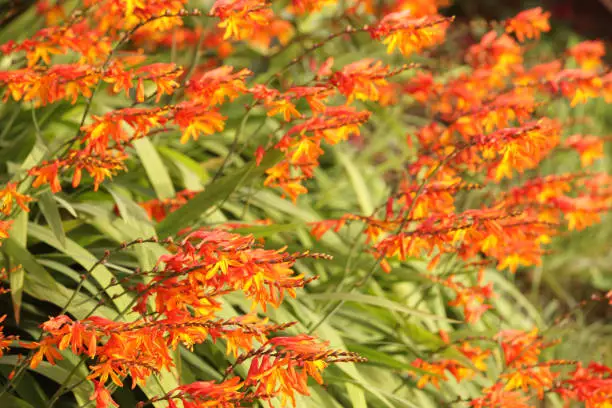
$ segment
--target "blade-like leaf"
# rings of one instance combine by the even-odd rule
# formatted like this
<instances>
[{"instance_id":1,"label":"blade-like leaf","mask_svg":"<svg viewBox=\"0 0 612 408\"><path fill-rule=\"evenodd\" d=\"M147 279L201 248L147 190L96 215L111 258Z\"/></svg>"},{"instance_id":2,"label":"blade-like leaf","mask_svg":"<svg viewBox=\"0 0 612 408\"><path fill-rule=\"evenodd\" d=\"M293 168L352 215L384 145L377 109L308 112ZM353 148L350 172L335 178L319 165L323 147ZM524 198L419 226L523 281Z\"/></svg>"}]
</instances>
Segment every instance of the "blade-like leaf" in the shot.
<instances>
[{"instance_id":1,"label":"blade-like leaf","mask_svg":"<svg viewBox=\"0 0 612 408\"><path fill-rule=\"evenodd\" d=\"M152 142L147 138L141 138L133 143L134 146L151 184L159 199L167 199L175 196L175 191L169 174L166 167Z\"/></svg>"},{"instance_id":2,"label":"blade-like leaf","mask_svg":"<svg viewBox=\"0 0 612 408\"><path fill-rule=\"evenodd\" d=\"M291 223L289 224L276 224L261 226L252 226L234 229L234 232L241 234L251 234L257 237L264 237L278 233L283 232L294 232L301 225L297 223Z\"/></svg>"},{"instance_id":3,"label":"blade-like leaf","mask_svg":"<svg viewBox=\"0 0 612 408\"><path fill-rule=\"evenodd\" d=\"M237 171L229 175L220 178L216 181L207 186L205 190L199 193L183 206L174 212L170 214L158 225L157 230L160 237L164 238L174 234L180 230L193 224L208 209L224 200L242 184L261 175L281 158L281 153L278 151L272 151L266 155L259 167L253 161Z\"/></svg>"},{"instance_id":4,"label":"blade-like leaf","mask_svg":"<svg viewBox=\"0 0 612 408\"><path fill-rule=\"evenodd\" d=\"M72 373L72 367L68 368L68 364L64 361L60 364L53 365L43 360L38 366L35 371L37 373L42 375L59 384L66 382L74 395L79 405L89 402L89 397L93 392L93 384L89 381L83 381L80 377L79 373ZM5 365L14 366L18 361L18 356L11 355L0 358L0 364ZM0 407L5 407L1 402ZM10 404L5 406L10 407Z\"/></svg>"},{"instance_id":5,"label":"blade-like leaf","mask_svg":"<svg viewBox=\"0 0 612 408\"><path fill-rule=\"evenodd\" d=\"M52 195L54 200L56 200L60 205L62 207L68 211L74 218L77 218L78 216L73 206L67 201L60 197L56 194Z\"/></svg>"},{"instance_id":6,"label":"blade-like leaf","mask_svg":"<svg viewBox=\"0 0 612 408\"><path fill-rule=\"evenodd\" d=\"M365 393L362 388L355 384L350 382L346 382L345 385L353 408L367 408L367 402L366 398Z\"/></svg>"},{"instance_id":7,"label":"blade-like leaf","mask_svg":"<svg viewBox=\"0 0 612 408\"><path fill-rule=\"evenodd\" d=\"M345 168L357 197L358 202L361 208L362 213L368 215L372 214L374 207L370 193L362 174L357 167L357 165L345 154L338 150L335 150L336 155L341 163Z\"/></svg>"},{"instance_id":8,"label":"blade-like leaf","mask_svg":"<svg viewBox=\"0 0 612 408\"><path fill-rule=\"evenodd\" d=\"M349 350L358 353L359 355L368 359L368 363L377 365L386 366L397 370L410 371L422 375L428 375L436 377L441 377L440 375L435 373L424 370L407 363L402 362L383 352L381 352L373 348L357 344L349 344L347 346Z\"/></svg>"},{"instance_id":9,"label":"blade-like leaf","mask_svg":"<svg viewBox=\"0 0 612 408\"><path fill-rule=\"evenodd\" d=\"M0 406L8 408L34 408L32 405L22 399L16 397L12 395L6 393L0 397Z\"/></svg>"},{"instance_id":10,"label":"blade-like leaf","mask_svg":"<svg viewBox=\"0 0 612 408\"><path fill-rule=\"evenodd\" d=\"M44 242L69 256L84 268L88 270L94 266L99 260L90 252L70 239L66 239L66 243L63 247L55 236L46 228L36 224L30 223L29 225L28 234ZM132 295L126 292L121 285L111 285L114 276L104 265L98 264L95 268L90 271L91 275L105 291L112 300L118 311L122 311L130 307ZM126 315L128 319L131 312Z\"/></svg>"},{"instance_id":11,"label":"blade-like leaf","mask_svg":"<svg viewBox=\"0 0 612 408\"><path fill-rule=\"evenodd\" d=\"M34 407L44 406L46 404L48 397L45 393L41 385L39 384L34 376L28 372L25 372L19 381L14 384L16 394ZM13 367L0 365L0 373L8 378L13 370ZM0 406L5 407L1 403L3 399L0 399Z\"/></svg>"},{"instance_id":12,"label":"blade-like leaf","mask_svg":"<svg viewBox=\"0 0 612 408\"><path fill-rule=\"evenodd\" d=\"M13 269L9 276L9 283L11 291L11 297L15 320L18 324L20 322L21 308L24 287L25 271L23 267L19 268ZM6 252L13 256L11 257L16 264L11 266L23 265L19 258L11 251L14 246L25 247L27 239L27 231L28 213L23 211L16 216L11 233L11 247L7 248Z\"/></svg>"},{"instance_id":13,"label":"blade-like leaf","mask_svg":"<svg viewBox=\"0 0 612 408\"><path fill-rule=\"evenodd\" d=\"M437 320L443 320L451 322L456 322L458 321L448 318L439 316L416 309L405 306L391 300L384 298L356 293L323 293L319 294L311 294L303 297L313 299L352 302L360 303L380 307L387 309L392 310L423 318Z\"/></svg>"},{"instance_id":14,"label":"blade-like leaf","mask_svg":"<svg viewBox=\"0 0 612 408\"><path fill-rule=\"evenodd\" d=\"M49 226L60 243L65 247L66 237L57 203L53 198L51 191L46 191L39 197L39 206Z\"/></svg>"}]
</instances>

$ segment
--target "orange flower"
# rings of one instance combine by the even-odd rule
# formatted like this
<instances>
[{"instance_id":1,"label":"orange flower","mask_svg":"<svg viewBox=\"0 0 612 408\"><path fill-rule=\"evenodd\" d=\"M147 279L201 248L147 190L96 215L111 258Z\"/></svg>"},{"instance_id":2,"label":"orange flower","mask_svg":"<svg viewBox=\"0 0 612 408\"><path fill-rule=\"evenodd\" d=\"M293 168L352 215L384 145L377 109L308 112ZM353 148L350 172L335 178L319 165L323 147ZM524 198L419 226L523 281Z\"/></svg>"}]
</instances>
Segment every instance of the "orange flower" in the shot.
<instances>
[{"instance_id":1,"label":"orange flower","mask_svg":"<svg viewBox=\"0 0 612 408\"><path fill-rule=\"evenodd\" d=\"M296 12L300 14L304 14L310 12L310 13L318 11L328 5L335 4L335 0L292 0L291 2L292 4L291 11Z\"/></svg>"},{"instance_id":2,"label":"orange flower","mask_svg":"<svg viewBox=\"0 0 612 408\"><path fill-rule=\"evenodd\" d=\"M552 80L552 88L556 91L560 91L563 96L571 99L570 106L574 107L579 104L585 103L591 98L600 97L605 93L603 79L598 76L585 71L576 69L572 70L567 69L558 73Z\"/></svg>"},{"instance_id":3,"label":"orange flower","mask_svg":"<svg viewBox=\"0 0 612 408\"><path fill-rule=\"evenodd\" d=\"M8 182L4 189L0 191L0 199L2 203L2 212L6 215L11 215L12 204L14 200L23 211L29 212L29 208L27 207L27 203L33 200L32 197L22 194L17 191L17 187L15 183Z\"/></svg>"},{"instance_id":4,"label":"orange flower","mask_svg":"<svg viewBox=\"0 0 612 408\"><path fill-rule=\"evenodd\" d=\"M32 184L33 187L38 187L44 184L49 184L53 193L61 192L61 187L58 175L59 168L62 163L58 160L48 163L44 163L39 167L35 167L29 170L28 175L36 177Z\"/></svg>"},{"instance_id":5,"label":"orange flower","mask_svg":"<svg viewBox=\"0 0 612 408\"><path fill-rule=\"evenodd\" d=\"M508 391L519 389L526 393L531 389L537 392L539 398L543 399L544 393L553 387L553 383L558 374L551 371L550 367L528 367L518 369L512 373L508 374L504 374L500 377L507 381L504 388Z\"/></svg>"},{"instance_id":6,"label":"orange flower","mask_svg":"<svg viewBox=\"0 0 612 408\"><path fill-rule=\"evenodd\" d=\"M434 363L432 364L427 362L420 359L416 359L416 360L412 362L412 365L423 370L427 372L427 374L422 375L419 379L417 383L417 387L421 389L425 387L426 385L431 383L435 388L440 388L440 380L444 381L447 380L446 374L445 374L447 362Z\"/></svg>"},{"instance_id":7,"label":"orange flower","mask_svg":"<svg viewBox=\"0 0 612 408\"><path fill-rule=\"evenodd\" d=\"M8 231L12 225L13 220L3 221L5 220L0 220L0 239L4 239L9 237ZM0 240L0 244L1 246L1 242Z\"/></svg>"},{"instance_id":8,"label":"orange flower","mask_svg":"<svg viewBox=\"0 0 612 408\"><path fill-rule=\"evenodd\" d=\"M218 17L222 20L217 26L225 31L223 38L225 40L231 38L238 40L245 39L251 35L257 26L265 25L269 24L272 14L267 4L261 0L216 0L209 14Z\"/></svg>"},{"instance_id":9,"label":"orange flower","mask_svg":"<svg viewBox=\"0 0 612 408\"><path fill-rule=\"evenodd\" d=\"M473 408L534 408L529 402L529 397L523 395L517 392L504 390L503 384L496 384L489 388L485 389L485 395L482 397L474 399L468 405Z\"/></svg>"},{"instance_id":10,"label":"orange flower","mask_svg":"<svg viewBox=\"0 0 612 408\"><path fill-rule=\"evenodd\" d=\"M245 79L253 73L249 69L242 69L234 73L234 68L230 66L223 66L195 75L186 85L186 93L194 100L200 103L213 106L222 104L227 100L232 101L242 94L248 91L245 84Z\"/></svg>"},{"instance_id":11,"label":"orange flower","mask_svg":"<svg viewBox=\"0 0 612 408\"><path fill-rule=\"evenodd\" d=\"M558 123L548 119L543 119L537 123L525 125L522 129L502 129L500 135L507 140L507 143L498 147L502 156L500 161L494 165L494 178L498 181L506 177L511 178L514 170L521 172L527 169L534 168L542 159L547 152L559 142L560 128ZM490 151L485 150L482 155L489 155Z\"/></svg>"},{"instance_id":12,"label":"orange flower","mask_svg":"<svg viewBox=\"0 0 612 408\"><path fill-rule=\"evenodd\" d=\"M210 135L223 130L225 126L225 117L215 110L209 108L205 105L201 105L191 102L183 102L175 106L172 120L184 131L179 141L183 144L187 143L191 139L198 140L200 134Z\"/></svg>"},{"instance_id":13,"label":"orange flower","mask_svg":"<svg viewBox=\"0 0 612 408\"><path fill-rule=\"evenodd\" d=\"M80 184L82 171L83 170L87 171L94 181L94 191L98 190L100 184L106 179L111 178L120 170L126 170L124 162L127 158L126 154L116 151L102 157L97 157L89 154L85 151L70 151L63 167L67 169L71 168L74 169L72 184L74 188Z\"/></svg>"},{"instance_id":14,"label":"orange flower","mask_svg":"<svg viewBox=\"0 0 612 408\"><path fill-rule=\"evenodd\" d=\"M397 12L388 14L380 21L380 23L370 30L372 37L378 39L383 39L383 44L387 45L387 51L390 55L396 48L405 56L442 42L445 36L445 31L451 19L434 16L427 16L420 18L413 18L409 9Z\"/></svg>"},{"instance_id":15,"label":"orange flower","mask_svg":"<svg viewBox=\"0 0 612 408\"><path fill-rule=\"evenodd\" d=\"M156 63L139 68L136 72L143 79L149 79L156 85L156 97L155 101L159 102L161 98L164 94L171 95L173 94L175 89L179 87L178 79L183 73L183 69L174 64Z\"/></svg>"},{"instance_id":16,"label":"orange flower","mask_svg":"<svg viewBox=\"0 0 612 408\"><path fill-rule=\"evenodd\" d=\"M570 48L567 53L575 59L582 68L587 71L592 71L602 65L602 59L605 54L605 46L603 42L599 40L592 40L588 41L584 41Z\"/></svg>"},{"instance_id":17,"label":"orange flower","mask_svg":"<svg viewBox=\"0 0 612 408\"><path fill-rule=\"evenodd\" d=\"M121 377L126 375L127 371L122 367L118 364L109 359L107 359L99 364L94 365L90 367L91 372L88 376L89 380L99 379L98 381L103 384L110 378L113 383L119 387L123 386L123 381L122 383Z\"/></svg>"},{"instance_id":18,"label":"orange flower","mask_svg":"<svg viewBox=\"0 0 612 408\"><path fill-rule=\"evenodd\" d=\"M532 366L537 364L541 351L550 345L545 344L539 335L537 329L534 329L529 332L525 332L517 330L508 330L499 332L496 337L500 342L504 355L505 363L508 367L519 368L523 366Z\"/></svg>"},{"instance_id":19,"label":"orange flower","mask_svg":"<svg viewBox=\"0 0 612 408\"><path fill-rule=\"evenodd\" d=\"M279 113L283 115L284 120L288 122L291 121L292 117L300 118L301 114L296 109L295 105L287 99L279 99L281 100L272 101L269 105L270 109L267 113L268 116L273 116L279 114Z\"/></svg>"},{"instance_id":20,"label":"orange flower","mask_svg":"<svg viewBox=\"0 0 612 408\"><path fill-rule=\"evenodd\" d=\"M604 140L598 137L589 135L584 136L580 135L572 135L565 140L564 145L573 149L579 153L582 167L590 166L596 160L604 157L603 146L604 148Z\"/></svg>"},{"instance_id":21,"label":"orange flower","mask_svg":"<svg viewBox=\"0 0 612 408\"><path fill-rule=\"evenodd\" d=\"M519 69L521 63L523 62L522 51L521 47L509 36L505 34L498 35L497 31L490 31L482 37L480 43L472 46L468 50L466 58L469 63L475 68L482 68L489 70L498 75L507 75L512 72Z\"/></svg>"},{"instance_id":22,"label":"orange flower","mask_svg":"<svg viewBox=\"0 0 612 408\"><path fill-rule=\"evenodd\" d=\"M510 33L514 32L520 42L524 42L525 38L530 39L534 38L539 40L540 33L550 31L549 18L551 13L543 11L541 7L537 7L532 9L522 11L513 18L506 20L505 24L506 28L506 32Z\"/></svg>"},{"instance_id":23,"label":"orange flower","mask_svg":"<svg viewBox=\"0 0 612 408\"><path fill-rule=\"evenodd\" d=\"M270 21L267 25L255 25L253 28L253 33L246 39L249 43L265 52L272 48L275 39L283 46L287 45L294 35L294 29L291 23L287 21L279 19L275 19Z\"/></svg>"},{"instance_id":24,"label":"orange flower","mask_svg":"<svg viewBox=\"0 0 612 408\"><path fill-rule=\"evenodd\" d=\"M185 406L196 406L188 401L192 401L198 404L197 406L205 407L222 406L230 407L245 398L244 391L240 389L245 387L238 376L219 383L212 381L197 381L190 384L183 385L168 393L174 399L182 400ZM176 407L176 405L170 405L170 407Z\"/></svg>"},{"instance_id":25,"label":"orange flower","mask_svg":"<svg viewBox=\"0 0 612 408\"><path fill-rule=\"evenodd\" d=\"M581 230L600 221L601 217L597 210L596 201L593 201L589 196L583 196L574 198L562 196L563 197L556 197L550 201L564 213L564 217L568 224L568 230Z\"/></svg>"},{"instance_id":26,"label":"orange flower","mask_svg":"<svg viewBox=\"0 0 612 408\"><path fill-rule=\"evenodd\" d=\"M90 396L90 400L96 402L96 408L120 407L112 398L111 393L108 389L104 387L104 384L98 381L94 381L94 393Z\"/></svg>"},{"instance_id":27,"label":"orange flower","mask_svg":"<svg viewBox=\"0 0 612 408\"><path fill-rule=\"evenodd\" d=\"M30 362L30 367L33 369L37 368L44 358L51 364L54 365L56 360L62 360L63 358L57 349L56 344L56 339L49 337L44 339L40 342L34 342L27 344L20 344L24 348L36 350Z\"/></svg>"},{"instance_id":28,"label":"orange flower","mask_svg":"<svg viewBox=\"0 0 612 408\"><path fill-rule=\"evenodd\" d=\"M317 239L321 239L324 234L331 229L336 232L337 232L343 227L346 222L345 218L338 220L326 220L318 222L314 222L309 224L311 227L310 233Z\"/></svg>"},{"instance_id":29,"label":"orange flower","mask_svg":"<svg viewBox=\"0 0 612 408\"><path fill-rule=\"evenodd\" d=\"M13 341L18 340L18 338L14 336L5 336L4 331L3 333L4 327L2 324L6 318L6 315L1 315L0 318L0 358L3 356L5 351L10 347L13 342Z\"/></svg>"}]
</instances>

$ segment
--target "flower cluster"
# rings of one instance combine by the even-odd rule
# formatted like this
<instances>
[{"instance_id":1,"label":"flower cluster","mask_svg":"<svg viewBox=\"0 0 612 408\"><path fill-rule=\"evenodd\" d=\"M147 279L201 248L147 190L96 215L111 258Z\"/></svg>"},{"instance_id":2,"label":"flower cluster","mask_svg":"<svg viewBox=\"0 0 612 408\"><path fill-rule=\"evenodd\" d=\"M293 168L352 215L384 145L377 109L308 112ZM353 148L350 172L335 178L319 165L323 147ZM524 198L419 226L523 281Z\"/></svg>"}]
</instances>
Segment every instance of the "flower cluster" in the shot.
<instances>
[{"instance_id":1,"label":"flower cluster","mask_svg":"<svg viewBox=\"0 0 612 408\"><path fill-rule=\"evenodd\" d=\"M534 407L530 393L535 394L535 399L543 400L545 394L556 394L566 401L579 401L591 407L605 407L612 397L612 370L608 367L592 362L585 367L581 362L565 360L542 360L542 352L555 346L559 342L547 341L535 329L531 331L508 330L500 332L492 339L484 337L451 342L447 333L441 333L446 342L437 352L441 355L452 355L456 358L438 358L430 362L418 359L413 362L413 366L428 373L419 375L418 387L423 388L430 384L439 389L441 381L448 381L447 372L458 382L465 381L487 370L490 364L495 364L492 360L492 350L485 344L493 342L502 350L503 368L497 383L484 389L483 396L468 401L466 406L480 408L504 407L508 406L524 408ZM484 346L474 346L473 342L482 343Z\"/></svg>"},{"instance_id":2,"label":"flower cluster","mask_svg":"<svg viewBox=\"0 0 612 408\"><path fill-rule=\"evenodd\" d=\"M401 88L404 95L431 112L434 120L407 135L407 146L415 151L414 159L408 162L395 190L386 202L372 214L347 214L337 219L312 223L312 232L318 239L331 228L338 232L347 222L364 224L363 231L377 261L386 272L391 271L393 262L429 256L431 269L446 256L456 256L463 261L467 271L476 271L489 262L515 273L521 267L540 265L547 252L546 245L564 229L580 230L600 221L601 214L608 211L611 201L608 175L599 173L582 173L542 176L530 174L545 160L570 150L577 152L583 169L593 165L602 157L605 138L591 135L564 135L563 123L545 116L541 109L542 103L555 99L567 99L572 106L593 97L607 97L610 78L601 60L603 49L600 43L589 42L575 46L568 51L568 65L576 61L582 68L563 68L562 61L552 61L529 67L525 61L525 42L549 30L548 14L538 8L522 12L501 24L505 32L491 30L463 53L471 71L439 80L433 72L420 69ZM350 99L377 100L379 87L385 85L387 72L379 63L370 62L350 65L334 77L337 85ZM470 288L452 280L429 275L430 280L455 292L456 298L448 305L462 307L467 321L476 321L489 306L484 302L492 296L491 287L478 285ZM458 200L474 190L481 198L478 207L457 209ZM379 28L394 22L392 14L381 21ZM418 20L426 26L439 17ZM518 176L524 181L508 183ZM397 44L386 37L392 49Z\"/></svg>"},{"instance_id":3,"label":"flower cluster","mask_svg":"<svg viewBox=\"0 0 612 408\"><path fill-rule=\"evenodd\" d=\"M95 382L96 392L92 398L97 400L98 407L111 406L109 385L123 386L126 376L130 377L133 384L143 385L151 376L174 368L172 353L180 345L190 349L195 345L208 341L224 342L228 354L237 360L228 370L228 376L238 364L249 364L247 378L231 377L219 383L200 382L182 386L150 401L187 402L226 404L257 399L265 401L280 396L283 402L295 404L295 393L308 395L307 377L322 383L321 371L331 363L363 360L354 353L331 350L328 343L307 335L270 337L274 333L289 328L292 324L273 324L256 316L255 310L258 305L265 311L268 305L278 307L286 294L295 298L296 291L313 279L295 274L291 268L297 259L306 257L325 258L320 254L298 253L292 254L258 247L253 238L218 230L197 230L188 234L179 242L166 241L174 253L160 257L156 269L137 275L148 279L133 286L138 295L132 310L142 317L123 322L95 316L76 321L65 315L56 316L42 324L43 335L41 340L21 345L34 351L29 366L35 369L44 359L53 364L63 358L60 351L67 350L91 360L88 379ZM224 296L233 292L241 292L252 302L252 313L231 318L218 317ZM0 349L14 340L8 337L0 345Z\"/></svg>"}]
</instances>

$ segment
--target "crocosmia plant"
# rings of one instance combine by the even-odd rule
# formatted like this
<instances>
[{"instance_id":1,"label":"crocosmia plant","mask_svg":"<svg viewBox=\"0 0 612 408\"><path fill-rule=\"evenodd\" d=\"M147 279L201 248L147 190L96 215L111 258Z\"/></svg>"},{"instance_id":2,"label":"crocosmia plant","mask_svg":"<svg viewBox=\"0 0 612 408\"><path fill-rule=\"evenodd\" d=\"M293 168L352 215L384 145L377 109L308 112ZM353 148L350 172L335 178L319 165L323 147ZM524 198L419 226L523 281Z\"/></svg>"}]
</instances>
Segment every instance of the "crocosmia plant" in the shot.
<instances>
[{"instance_id":1,"label":"crocosmia plant","mask_svg":"<svg viewBox=\"0 0 612 408\"><path fill-rule=\"evenodd\" d=\"M612 408L612 287L608 212L612 207L612 182L605 111L612 98L612 74L605 61L605 43L594 38L559 41L549 12L538 6L490 21L470 19L445 0L193 0L42 0L6 2L0 18L0 254L3 268L0 277L0 407L355 407L453 407L496 408L561 407Z\"/></svg>"}]
</instances>

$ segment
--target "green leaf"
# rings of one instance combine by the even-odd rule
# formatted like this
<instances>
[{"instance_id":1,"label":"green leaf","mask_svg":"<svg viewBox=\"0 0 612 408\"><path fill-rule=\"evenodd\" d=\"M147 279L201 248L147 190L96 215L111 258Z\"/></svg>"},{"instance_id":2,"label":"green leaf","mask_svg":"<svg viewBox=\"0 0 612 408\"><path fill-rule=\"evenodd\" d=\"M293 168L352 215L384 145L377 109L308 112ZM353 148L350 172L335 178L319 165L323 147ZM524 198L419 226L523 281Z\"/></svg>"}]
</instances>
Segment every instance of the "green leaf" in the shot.
<instances>
[{"instance_id":1,"label":"green leaf","mask_svg":"<svg viewBox=\"0 0 612 408\"><path fill-rule=\"evenodd\" d=\"M20 243L17 242L16 238L10 237L6 239L3 247L6 254L10 255L13 260L18 264L22 265L22 267L13 270L9 276L9 283L11 291L11 296L15 320L18 324L20 321L20 315L23 293L24 289L25 273L26 264L28 264L27 256L24 258L24 251L27 252Z\"/></svg>"},{"instance_id":2,"label":"green leaf","mask_svg":"<svg viewBox=\"0 0 612 408\"><path fill-rule=\"evenodd\" d=\"M7 147L3 147L0 151L0 163L14 162L18 162L19 159L28 154L28 152L32 150L36 142L36 135L32 132L24 131Z\"/></svg>"},{"instance_id":3,"label":"green leaf","mask_svg":"<svg viewBox=\"0 0 612 408\"><path fill-rule=\"evenodd\" d=\"M17 214L11 233L11 243L9 248L6 248L6 252L10 255L15 264L16 265L9 265L11 268L19 265L23 265L19 258L13 253L11 253L14 244L19 247L25 247L27 239L27 232L28 212L22 211ZM13 270L9 276L9 283L11 291L11 298L13 307L15 322L20 323L21 308L24 287L25 271L23 267L22 267Z\"/></svg>"},{"instance_id":4,"label":"green leaf","mask_svg":"<svg viewBox=\"0 0 612 408\"><path fill-rule=\"evenodd\" d=\"M63 246L65 246L66 236L63 226L57 203L53 198L53 194L49 191L45 191L39 198L39 205L44 217L54 234L61 244Z\"/></svg>"},{"instance_id":5,"label":"green leaf","mask_svg":"<svg viewBox=\"0 0 612 408\"><path fill-rule=\"evenodd\" d=\"M143 222L147 224L150 223L147 215L143 208L138 205L124 194L121 193L120 189L109 186L105 188L112 196L116 204L122 219L131 227L137 228L141 226L138 224Z\"/></svg>"},{"instance_id":6,"label":"green leaf","mask_svg":"<svg viewBox=\"0 0 612 408\"><path fill-rule=\"evenodd\" d=\"M331 394L331 393L319 386L314 386L310 387L311 395L307 396L303 396L299 394L296 394L296 406L302 408L317 408L321 407L330 408L344 408Z\"/></svg>"},{"instance_id":7,"label":"green leaf","mask_svg":"<svg viewBox=\"0 0 612 408\"><path fill-rule=\"evenodd\" d=\"M206 182L210 177L198 162L194 160L190 157L176 150L163 146L159 146L158 150L163 156L175 163L182 175L185 187L196 190L201 190L201 182Z\"/></svg>"},{"instance_id":8,"label":"green leaf","mask_svg":"<svg viewBox=\"0 0 612 408\"><path fill-rule=\"evenodd\" d=\"M357 384L375 396L386 406L390 408L394 407L383 394L369 385L367 381L359 370L356 364L350 362L339 364L338 368L351 378ZM334 329L331 325L325 322L317 328L315 335L316 334L320 339L329 341L331 347L336 349L345 350L346 348L342 339L338 331ZM304 316L312 321L318 321L321 317L316 315L311 311L307 309L302 309Z\"/></svg>"},{"instance_id":9,"label":"green leaf","mask_svg":"<svg viewBox=\"0 0 612 408\"><path fill-rule=\"evenodd\" d=\"M350 382L346 382L345 385L353 408L367 408L367 402L366 398L365 393L361 387Z\"/></svg>"},{"instance_id":10,"label":"green leaf","mask_svg":"<svg viewBox=\"0 0 612 408\"><path fill-rule=\"evenodd\" d=\"M222 379L223 375L220 373L218 368L214 367L195 353L187 351L183 348L180 348L180 353L181 357L184 361L184 365L188 364L192 369L194 371L205 379L213 379L218 381Z\"/></svg>"},{"instance_id":11,"label":"green leaf","mask_svg":"<svg viewBox=\"0 0 612 408\"><path fill-rule=\"evenodd\" d=\"M233 231L240 234L251 234L256 237L264 237L272 235L277 233L284 232L295 232L297 228L305 224L291 223L289 224L274 224L262 226L254 226L239 228L234 229Z\"/></svg>"},{"instance_id":12,"label":"green leaf","mask_svg":"<svg viewBox=\"0 0 612 408\"><path fill-rule=\"evenodd\" d=\"M410 339L416 343L426 346L431 350L434 350L444 345L444 343L440 337L430 332L424 328L416 324L408 323L404 323L402 327L407 334Z\"/></svg>"},{"instance_id":13,"label":"green leaf","mask_svg":"<svg viewBox=\"0 0 612 408\"><path fill-rule=\"evenodd\" d=\"M63 360L54 366L46 361L41 362L35 370L33 371L46 377L58 384L64 383L71 374L72 369L77 362L70 362ZM82 381L84 376L83 373L76 372L76 376L74 373L65 385L71 389L79 405L89 402L89 397L93 392L93 384L89 381ZM0 360L0 365L17 365L19 356L11 355L9 356L3 356ZM5 405L0 403L0 407L5 407Z\"/></svg>"},{"instance_id":14,"label":"green leaf","mask_svg":"<svg viewBox=\"0 0 612 408\"><path fill-rule=\"evenodd\" d=\"M44 242L70 257L77 263L81 265L84 269L88 270L94 266L98 260L94 255L71 239L67 239L65 245L62 245L52 233L46 228L36 224L30 223L29 225L28 234ZM103 265L97 265L90 274L104 290L111 299L119 312L129 307L132 297L121 285L111 285L114 275ZM126 319L129 319L132 312L126 313Z\"/></svg>"},{"instance_id":15,"label":"green leaf","mask_svg":"<svg viewBox=\"0 0 612 408\"><path fill-rule=\"evenodd\" d=\"M435 320L442 320L450 322L458 322L458 321L444 317L439 316L416 309L405 306L391 300L384 298L356 293L348 293L329 293L311 294L304 296L313 299L352 302L360 303L384 308L423 318Z\"/></svg>"},{"instance_id":16,"label":"green leaf","mask_svg":"<svg viewBox=\"0 0 612 408\"><path fill-rule=\"evenodd\" d=\"M533 320L538 327L542 327L544 324L542 318L534 306L521 292L515 285L502 276L502 274L495 270L491 270L486 276L490 280L498 287L514 299L513 305L523 308L525 317L520 318L526 322L529 316ZM495 306L495 300L493 300L494 304Z\"/></svg>"},{"instance_id":17,"label":"green leaf","mask_svg":"<svg viewBox=\"0 0 612 408\"><path fill-rule=\"evenodd\" d=\"M385 353L369 347L357 344L352 344L348 343L347 346L350 351L358 353L359 355L368 359L368 364L384 366L397 370L414 372L420 375L429 375L439 377L439 375L419 368L407 363L402 362Z\"/></svg>"},{"instance_id":18,"label":"green leaf","mask_svg":"<svg viewBox=\"0 0 612 408\"><path fill-rule=\"evenodd\" d=\"M54 236L48 229L35 224L29 224L28 234L44 242L69 256L88 271L98 260L93 254L70 239L66 239L66 244L63 248ZM114 276L104 265L98 265L90 274L104 290L110 298L118 311L129 310L133 296L127 292L121 285L110 285ZM173 373L163 372L141 387L149 398L162 394L177 386L176 378ZM80 294L75 297L68 310L78 318L82 318L97 302L90 297ZM36 287L36 294L40 296L45 293L49 300L63 307L66 300L62 301L56 298L61 295L67 300L70 296L71 292L63 288L60 293L56 290ZM112 312L107 309L98 308L96 314L108 316ZM130 311L123 316L126 321L131 321L134 317L134 313ZM31 285L35 285L40 282L32 282ZM109 318L117 318L115 314ZM59 286L52 280L56 287Z\"/></svg>"},{"instance_id":19,"label":"green leaf","mask_svg":"<svg viewBox=\"0 0 612 408\"><path fill-rule=\"evenodd\" d=\"M38 140L30 152L28 156L21 165L21 170L27 170L35 166L41 162L45 156L48 150L44 143ZM20 183L20 191L23 192L22 189L26 189L30 184L33 179L32 175L27 177L28 182Z\"/></svg>"},{"instance_id":20,"label":"green leaf","mask_svg":"<svg viewBox=\"0 0 612 408\"><path fill-rule=\"evenodd\" d=\"M0 406L8 408L35 408L27 402L21 399L6 393L0 397Z\"/></svg>"},{"instance_id":21,"label":"green leaf","mask_svg":"<svg viewBox=\"0 0 612 408\"><path fill-rule=\"evenodd\" d=\"M15 322L16 321L18 325L20 321L20 315L22 300L24 283L25 275L25 270L22 268L17 268L10 273L9 278L9 283L11 291L11 297L13 306Z\"/></svg>"},{"instance_id":22,"label":"green leaf","mask_svg":"<svg viewBox=\"0 0 612 408\"><path fill-rule=\"evenodd\" d=\"M60 197L56 194L53 194L53 199L59 203L61 207L62 207L68 211L74 218L77 218L78 216L73 206L67 201Z\"/></svg>"},{"instance_id":23,"label":"green leaf","mask_svg":"<svg viewBox=\"0 0 612 408\"><path fill-rule=\"evenodd\" d=\"M28 372L25 372L19 381L14 384L16 394L34 407L40 407L45 405L48 401L48 397L35 377ZM0 365L0 373L8 378L13 370L13 367L9 366ZM5 407L1 405L2 401L0 397L0 406Z\"/></svg>"},{"instance_id":24,"label":"green leaf","mask_svg":"<svg viewBox=\"0 0 612 408\"><path fill-rule=\"evenodd\" d=\"M372 214L374 210L374 206L372 200L369 190L361 173L353 160L339 150L334 150L336 155L348 174L350 180L357 197L358 202L361 208L362 213L368 215Z\"/></svg>"},{"instance_id":25,"label":"green leaf","mask_svg":"<svg viewBox=\"0 0 612 408\"><path fill-rule=\"evenodd\" d=\"M61 308L65 305L68 300L72 295L73 291L68 289L56 282L43 266L40 265L32 254L25 248L18 243L13 237L8 237L3 243L3 250L13 258L17 263L21 264L25 272L24 276L23 291L38 299L50 302ZM67 310L78 318L83 318L91 308L96 306L98 302L90 297L81 294L76 296L71 307ZM108 307L102 307L98 309L99 314L112 319L114 315L110 313ZM82 305L76 308L75 305Z\"/></svg>"},{"instance_id":26,"label":"green leaf","mask_svg":"<svg viewBox=\"0 0 612 408\"><path fill-rule=\"evenodd\" d=\"M133 143L133 144L145 170L152 186L155 191L158 198L163 199L171 198L175 196L175 191L169 174L166 167L152 142L147 138L141 138Z\"/></svg>"},{"instance_id":27,"label":"green leaf","mask_svg":"<svg viewBox=\"0 0 612 408\"><path fill-rule=\"evenodd\" d=\"M205 190L196 195L184 205L174 212L169 214L156 228L160 237L165 238L188 226L193 225L206 210L226 199L242 184L251 180L263 174L265 170L272 166L282 157L282 153L276 150L267 154L262 162L258 167L254 160L232 174L220 178L216 181L207 186Z\"/></svg>"}]
</instances>

